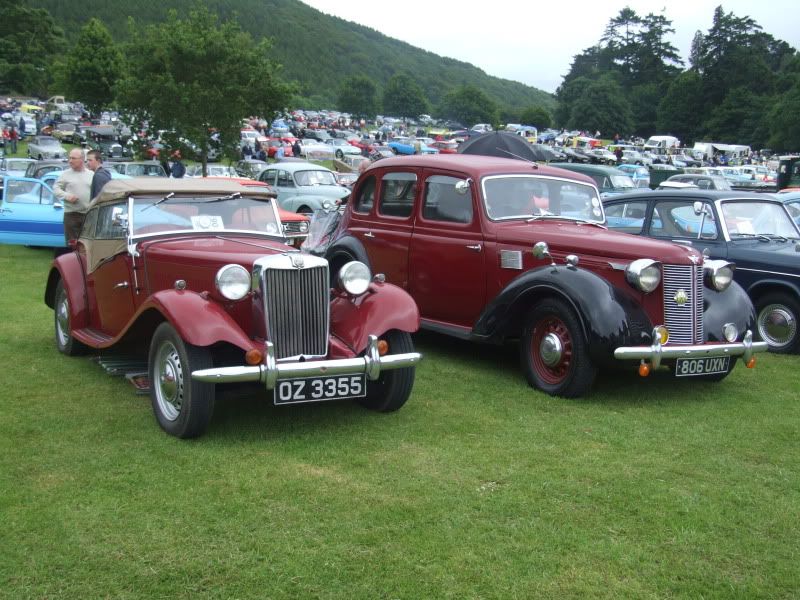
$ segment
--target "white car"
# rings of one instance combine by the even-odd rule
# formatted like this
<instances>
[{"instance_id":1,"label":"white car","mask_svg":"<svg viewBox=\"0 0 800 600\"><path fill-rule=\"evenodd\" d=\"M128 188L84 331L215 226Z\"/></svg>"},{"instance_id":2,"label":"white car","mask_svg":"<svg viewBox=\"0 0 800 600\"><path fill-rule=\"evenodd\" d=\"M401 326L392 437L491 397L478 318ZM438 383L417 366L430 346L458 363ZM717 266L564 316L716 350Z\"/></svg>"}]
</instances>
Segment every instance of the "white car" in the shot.
<instances>
[{"instance_id":1,"label":"white car","mask_svg":"<svg viewBox=\"0 0 800 600\"><path fill-rule=\"evenodd\" d=\"M309 160L332 160L335 156L335 150L333 146L310 138L303 138L301 145L301 156Z\"/></svg>"},{"instance_id":2,"label":"white car","mask_svg":"<svg viewBox=\"0 0 800 600\"><path fill-rule=\"evenodd\" d=\"M233 167L219 164L207 164L207 176L212 177L241 177ZM187 168L185 175L185 177L202 177L202 164L196 164Z\"/></svg>"},{"instance_id":3,"label":"white car","mask_svg":"<svg viewBox=\"0 0 800 600\"><path fill-rule=\"evenodd\" d=\"M352 145L342 138L333 138L325 140L325 144L332 146L334 149L336 159L343 159L345 155L360 155L361 153L360 149Z\"/></svg>"},{"instance_id":4,"label":"white car","mask_svg":"<svg viewBox=\"0 0 800 600\"><path fill-rule=\"evenodd\" d=\"M29 157L40 160L47 159L62 159L67 157L67 150L54 138L50 136L34 136L29 143L27 151Z\"/></svg>"}]
</instances>

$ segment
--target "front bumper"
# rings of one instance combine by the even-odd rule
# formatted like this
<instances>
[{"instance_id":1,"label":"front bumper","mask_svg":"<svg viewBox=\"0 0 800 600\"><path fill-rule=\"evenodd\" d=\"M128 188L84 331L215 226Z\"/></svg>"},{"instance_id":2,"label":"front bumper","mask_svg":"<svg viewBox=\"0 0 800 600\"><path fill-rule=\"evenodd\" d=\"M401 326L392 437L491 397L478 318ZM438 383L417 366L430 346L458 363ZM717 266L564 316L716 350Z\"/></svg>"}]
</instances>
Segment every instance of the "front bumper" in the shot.
<instances>
[{"instance_id":1,"label":"front bumper","mask_svg":"<svg viewBox=\"0 0 800 600\"><path fill-rule=\"evenodd\" d=\"M654 342L651 346L620 347L615 349L614 358L621 360L644 360L650 362L653 368L658 368L663 360L672 360L680 358L708 358L729 356L736 357L741 356L745 362L749 361L753 354L757 352L766 352L768 347L766 342L753 342L751 330L746 332L741 342L727 343L714 343L694 345L668 346L661 345L658 333L654 330L652 335Z\"/></svg>"},{"instance_id":2,"label":"front bumper","mask_svg":"<svg viewBox=\"0 0 800 600\"><path fill-rule=\"evenodd\" d=\"M237 366L206 369L191 372L194 380L213 383L260 382L269 390L274 389L278 380L282 380L318 376L329 376L365 373L370 380L377 380L382 371L411 367L419 363L422 357L420 353L408 353L380 356L377 345L377 336L370 335L366 352L364 356L346 359L283 363L277 364L272 343L267 342L265 363L253 366Z\"/></svg>"}]
</instances>

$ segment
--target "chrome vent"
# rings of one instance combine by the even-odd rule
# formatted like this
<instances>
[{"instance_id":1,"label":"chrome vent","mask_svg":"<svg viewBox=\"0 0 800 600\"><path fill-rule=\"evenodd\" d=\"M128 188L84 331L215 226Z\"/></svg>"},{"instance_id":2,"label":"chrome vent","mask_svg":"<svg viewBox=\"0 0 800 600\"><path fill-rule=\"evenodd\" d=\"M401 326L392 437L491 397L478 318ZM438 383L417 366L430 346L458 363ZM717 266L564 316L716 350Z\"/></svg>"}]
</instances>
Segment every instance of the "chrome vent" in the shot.
<instances>
[{"instance_id":1,"label":"chrome vent","mask_svg":"<svg viewBox=\"0 0 800 600\"><path fill-rule=\"evenodd\" d=\"M500 264L501 268L520 270L522 269L522 254L520 251L502 250L500 252Z\"/></svg>"},{"instance_id":2,"label":"chrome vent","mask_svg":"<svg viewBox=\"0 0 800 600\"><path fill-rule=\"evenodd\" d=\"M663 265L663 280L664 324L668 329L670 336L668 344L675 345L700 343L704 342L703 321L703 270L702 265Z\"/></svg>"},{"instance_id":3,"label":"chrome vent","mask_svg":"<svg viewBox=\"0 0 800 600\"><path fill-rule=\"evenodd\" d=\"M270 257L257 261L256 267L260 269L258 286L263 299L266 339L274 344L276 360L292 357L322 357L327 355L330 301L330 284L327 260L297 253Z\"/></svg>"}]
</instances>

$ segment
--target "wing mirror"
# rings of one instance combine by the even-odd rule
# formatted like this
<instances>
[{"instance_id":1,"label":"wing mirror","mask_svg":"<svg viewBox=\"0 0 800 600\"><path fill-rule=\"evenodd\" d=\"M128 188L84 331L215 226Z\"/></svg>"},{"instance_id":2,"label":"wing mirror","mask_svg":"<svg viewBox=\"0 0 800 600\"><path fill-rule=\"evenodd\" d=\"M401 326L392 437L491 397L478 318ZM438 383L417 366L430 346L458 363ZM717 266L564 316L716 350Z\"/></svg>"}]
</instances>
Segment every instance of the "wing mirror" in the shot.
<instances>
[{"instance_id":1,"label":"wing mirror","mask_svg":"<svg viewBox=\"0 0 800 600\"><path fill-rule=\"evenodd\" d=\"M455 191L460 195L465 195L468 191L470 187L470 181L472 181L468 179L466 180L461 180L457 182L454 187Z\"/></svg>"}]
</instances>

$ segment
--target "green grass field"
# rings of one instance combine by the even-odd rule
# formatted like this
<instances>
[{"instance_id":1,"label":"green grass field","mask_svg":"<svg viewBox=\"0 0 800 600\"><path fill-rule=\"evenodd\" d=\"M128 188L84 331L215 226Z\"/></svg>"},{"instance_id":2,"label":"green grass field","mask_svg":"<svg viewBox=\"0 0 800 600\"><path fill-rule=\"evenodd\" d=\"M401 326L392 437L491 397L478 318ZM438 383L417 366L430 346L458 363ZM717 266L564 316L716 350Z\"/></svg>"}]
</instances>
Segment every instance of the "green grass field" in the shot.
<instances>
[{"instance_id":1,"label":"green grass field","mask_svg":"<svg viewBox=\"0 0 800 600\"><path fill-rule=\"evenodd\" d=\"M410 401L396 414L375 414L348 403L273 408L264 397L232 397L219 403L210 431L200 439L184 442L162 433L152 416L149 401L122 378L109 376L90 359L60 356L53 343L53 313L42 300L51 251L0 245L0 384L0 599L380 598L796 598L800 593L800 417L798 357L761 355L755 371L740 367L720 384L699 384L663 376L640 379L634 371L601 374L592 396L578 400L553 399L527 387L514 350L469 345L430 334L414 338L424 356Z\"/></svg>"}]
</instances>

